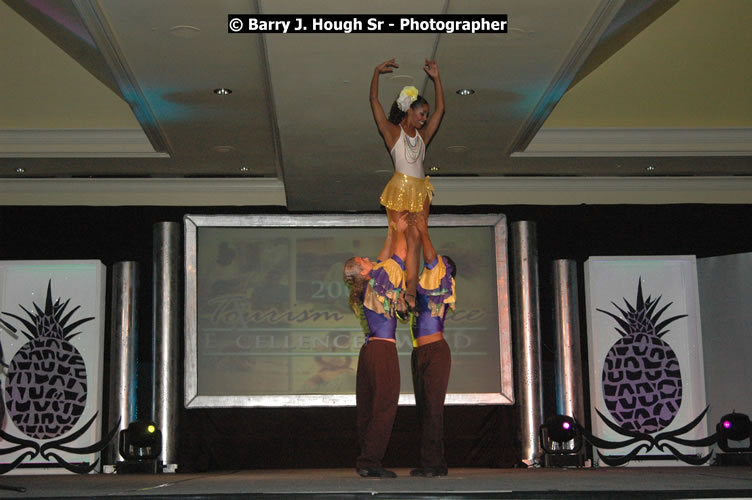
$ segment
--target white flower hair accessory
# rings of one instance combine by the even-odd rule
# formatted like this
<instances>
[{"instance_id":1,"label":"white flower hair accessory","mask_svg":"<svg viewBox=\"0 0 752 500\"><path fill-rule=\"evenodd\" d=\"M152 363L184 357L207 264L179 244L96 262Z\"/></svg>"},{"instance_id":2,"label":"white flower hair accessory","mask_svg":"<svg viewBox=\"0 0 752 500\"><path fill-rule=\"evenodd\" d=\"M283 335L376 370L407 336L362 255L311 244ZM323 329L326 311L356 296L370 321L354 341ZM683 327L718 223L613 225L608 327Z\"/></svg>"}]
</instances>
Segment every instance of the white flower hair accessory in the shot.
<instances>
[{"instance_id":1,"label":"white flower hair accessory","mask_svg":"<svg viewBox=\"0 0 752 500\"><path fill-rule=\"evenodd\" d=\"M410 108L411 104L417 100L418 95L418 91L416 87L412 86L405 86L401 91L396 101L399 108L402 112L406 112Z\"/></svg>"}]
</instances>

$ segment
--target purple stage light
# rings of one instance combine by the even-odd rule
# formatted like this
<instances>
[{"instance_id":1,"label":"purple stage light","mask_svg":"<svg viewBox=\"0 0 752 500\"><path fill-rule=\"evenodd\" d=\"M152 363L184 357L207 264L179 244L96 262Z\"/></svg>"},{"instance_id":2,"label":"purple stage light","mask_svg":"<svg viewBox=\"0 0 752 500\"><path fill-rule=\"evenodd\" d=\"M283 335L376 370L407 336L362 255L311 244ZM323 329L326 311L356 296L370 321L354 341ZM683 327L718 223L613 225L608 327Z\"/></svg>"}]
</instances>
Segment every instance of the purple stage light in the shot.
<instances>
[{"instance_id":1,"label":"purple stage light","mask_svg":"<svg viewBox=\"0 0 752 500\"><path fill-rule=\"evenodd\" d=\"M722 426L726 429L730 429L731 427L731 422L728 420L724 420Z\"/></svg>"},{"instance_id":2,"label":"purple stage light","mask_svg":"<svg viewBox=\"0 0 752 500\"><path fill-rule=\"evenodd\" d=\"M569 422L566 421L562 423L562 428L566 430L569 430L571 426Z\"/></svg>"}]
</instances>

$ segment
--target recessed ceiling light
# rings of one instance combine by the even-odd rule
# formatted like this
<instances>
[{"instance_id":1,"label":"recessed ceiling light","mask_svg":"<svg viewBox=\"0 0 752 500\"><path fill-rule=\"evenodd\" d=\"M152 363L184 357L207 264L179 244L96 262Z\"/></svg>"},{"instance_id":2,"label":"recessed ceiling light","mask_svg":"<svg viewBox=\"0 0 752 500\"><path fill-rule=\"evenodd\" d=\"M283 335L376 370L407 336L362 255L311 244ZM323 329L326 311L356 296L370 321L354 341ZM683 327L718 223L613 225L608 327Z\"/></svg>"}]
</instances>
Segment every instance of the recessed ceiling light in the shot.
<instances>
[{"instance_id":1,"label":"recessed ceiling light","mask_svg":"<svg viewBox=\"0 0 752 500\"><path fill-rule=\"evenodd\" d=\"M247 173L249 171L248 167L244 166L242 166L239 168L240 172Z\"/></svg>"},{"instance_id":2,"label":"recessed ceiling light","mask_svg":"<svg viewBox=\"0 0 752 500\"><path fill-rule=\"evenodd\" d=\"M227 88L217 88L213 90L214 93L218 95L228 95L232 93L232 90Z\"/></svg>"},{"instance_id":3,"label":"recessed ceiling light","mask_svg":"<svg viewBox=\"0 0 752 500\"><path fill-rule=\"evenodd\" d=\"M446 148L448 152L459 153L464 153L468 151L469 149L468 147L461 145L453 145L455 146L450 146Z\"/></svg>"},{"instance_id":4,"label":"recessed ceiling light","mask_svg":"<svg viewBox=\"0 0 752 500\"><path fill-rule=\"evenodd\" d=\"M430 172L435 173L439 171L440 169L439 167L434 165L435 166L431 166L429 169Z\"/></svg>"},{"instance_id":5,"label":"recessed ceiling light","mask_svg":"<svg viewBox=\"0 0 752 500\"><path fill-rule=\"evenodd\" d=\"M655 167L651 165L647 167L646 170L650 172L655 171Z\"/></svg>"},{"instance_id":6,"label":"recessed ceiling light","mask_svg":"<svg viewBox=\"0 0 752 500\"><path fill-rule=\"evenodd\" d=\"M23 167L19 167L16 169L16 173L21 174L25 173L25 169Z\"/></svg>"},{"instance_id":7,"label":"recessed ceiling light","mask_svg":"<svg viewBox=\"0 0 752 500\"><path fill-rule=\"evenodd\" d=\"M463 96L468 96L473 94L476 92L472 89L467 88L463 88L456 91L457 94Z\"/></svg>"}]
</instances>

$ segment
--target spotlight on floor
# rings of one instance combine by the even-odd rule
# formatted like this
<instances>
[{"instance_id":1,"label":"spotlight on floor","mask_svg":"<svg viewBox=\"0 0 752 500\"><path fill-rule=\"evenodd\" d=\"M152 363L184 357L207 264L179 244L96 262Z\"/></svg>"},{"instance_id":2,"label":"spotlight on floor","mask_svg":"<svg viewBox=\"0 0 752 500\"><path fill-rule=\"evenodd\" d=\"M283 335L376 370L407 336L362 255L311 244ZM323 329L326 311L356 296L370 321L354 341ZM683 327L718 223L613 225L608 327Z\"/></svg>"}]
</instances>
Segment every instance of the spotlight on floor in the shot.
<instances>
[{"instance_id":1,"label":"spotlight on floor","mask_svg":"<svg viewBox=\"0 0 752 500\"><path fill-rule=\"evenodd\" d=\"M583 439L580 426L573 417L565 415L556 415L549 418L539 428L539 443L544 452L544 467L550 467L554 466L561 467L584 467Z\"/></svg>"},{"instance_id":2,"label":"spotlight on floor","mask_svg":"<svg viewBox=\"0 0 752 500\"><path fill-rule=\"evenodd\" d=\"M744 454L748 458L752 452L752 437L751 432L752 426L749 415L733 412L722 416L716 427L717 441L718 447L729 455L740 455ZM717 460L722 461L722 454L718 454ZM742 461L747 464L747 459Z\"/></svg>"},{"instance_id":3,"label":"spotlight on floor","mask_svg":"<svg viewBox=\"0 0 752 500\"><path fill-rule=\"evenodd\" d=\"M119 437L119 452L125 460L117 463L115 468L118 473L157 473L162 471L162 463L158 458L161 452L162 444L162 434L154 421L139 420L129 424L127 428L121 431Z\"/></svg>"}]
</instances>

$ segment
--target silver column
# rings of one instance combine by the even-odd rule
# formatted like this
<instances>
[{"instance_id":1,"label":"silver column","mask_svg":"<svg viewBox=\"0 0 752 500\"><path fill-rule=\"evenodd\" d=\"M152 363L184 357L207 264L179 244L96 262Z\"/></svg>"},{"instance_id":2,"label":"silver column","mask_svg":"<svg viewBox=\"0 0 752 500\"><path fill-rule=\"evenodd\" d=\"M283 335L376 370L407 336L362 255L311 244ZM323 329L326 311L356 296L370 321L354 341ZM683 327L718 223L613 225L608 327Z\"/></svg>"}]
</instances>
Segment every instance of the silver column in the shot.
<instances>
[{"instance_id":1,"label":"silver column","mask_svg":"<svg viewBox=\"0 0 752 500\"><path fill-rule=\"evenodd\" d=\"M554 306L555 349L556 355L555 363L556 405L557 413L574 417L580 424L584 424L584 408L580 343L580 332L578 298L577 269L575 261L562 259L554 261L552 267Z\"/></svg>"},{"instance_id":2,"label":"silver column","mask_svg":"<svg viewBox=\"0 0 752 500\"><path fill-rule=\"evenodd\" d=\"M522 445L522 461L529 465L533 465L541 454L538 438L538 434L542 419L541 355L540 351L541 339L539 313L537 246L535 223L528 221L511 223L512 235L512 258L514 297L513 303L515 346L518 387L518 402L520 410L520 441Z\"/></svg>"},{"instance_id":3,"label":"silver column","mask_svg":"<svg viewBox=\"0 0 752 500\"><path fill-rule=\"evenodd\" d=\"M137 262L116 262L112 269L111 296L110 360L109 387L109 413L105 433L118 426L118 433L103 452L102 461L103 466L111 466L124 459L119 453L118 448L119 431L125 429L129 423L136 420L137 375L138 317L137 301L139 285Z\"/></svg>"},{"instance_id":4,"label":"silver column","mask_svg":"<svg viewBox=\"0 0 752 500\"><path fill-rule=\"evenodd\" d=\"M180 224L175 222L162 222L154 225L153 236L153 357L153 418L162 432L162 452L160 456L166 471L174 471L177 464L177 434L179 394L179 382L182 378L180 373L179 354L181 327L180 319L183 300L180 288L181 261Z\"/></svg>"}]
</instances>

